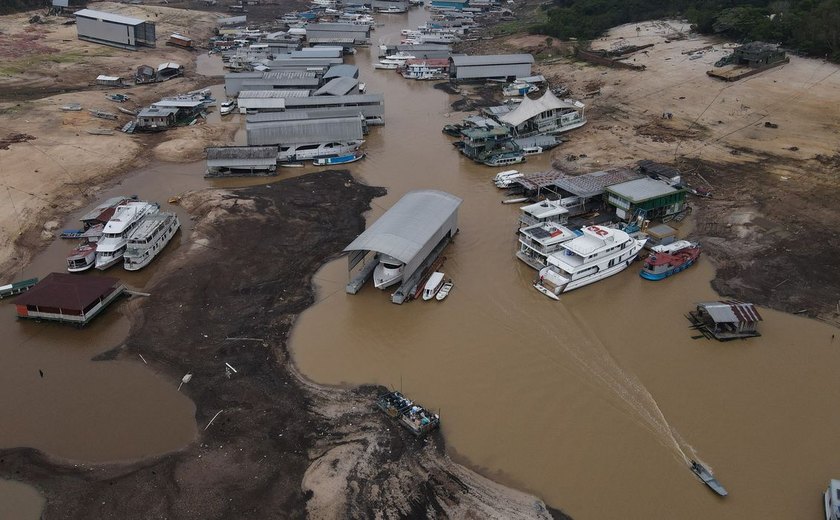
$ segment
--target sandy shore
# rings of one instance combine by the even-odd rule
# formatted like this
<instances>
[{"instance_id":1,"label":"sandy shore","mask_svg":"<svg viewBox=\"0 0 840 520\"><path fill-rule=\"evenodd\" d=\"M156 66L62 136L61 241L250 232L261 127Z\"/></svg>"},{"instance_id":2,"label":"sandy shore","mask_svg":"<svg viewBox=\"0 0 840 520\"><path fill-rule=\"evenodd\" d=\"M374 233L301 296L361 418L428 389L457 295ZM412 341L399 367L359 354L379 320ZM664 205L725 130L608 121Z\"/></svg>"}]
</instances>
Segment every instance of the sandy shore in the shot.
<instances>
[{"instance_id":1,"label":"sandy shore","mask_svg":"<svg viewBox=\"0 0 840 520\"><path fill-rule=\"evenodd\" d=\"M157 48L135 52L107 47L77 40L75 26L60 25L64 18L48 18L47 23L32 25L27 22L32 13L0 17L0 98L8 101L0 102L0 140L22 133L26 138L0 148L0 161L3 165L4 204L0 205L0 271L11 275L27 263L33 254L54 238L62 216L98 200L98 192L121 174L145 163L152 158L177 162L199 160L206 145L230 141L237 127L229 125L200 125L172 130L163 135L127 135L118 130L132 117L118 112L115 103L105 98L106 93L127 93L132 100L120 106L136 110L164 96L182 93L219 81L195 74L195 52L159 44ZM155 19L158 35L178 31L203 41L211 32L217 15L198 11L187 11L163 7L133 6L104 2L91 7L137 17ZM157 65L168 60L185 65L185 76L163 83L120 89L105 89L91 85L98 74L118 75L133 83L133 71L141 64ZM98 109L120 114L117 121L98 119L88 113L87 109ZM69 103L80 103L85 110L78 112L63 112L60 107ZM91 135L89 131L113 130L113 135Z\"/></svg>"}]
</instances>

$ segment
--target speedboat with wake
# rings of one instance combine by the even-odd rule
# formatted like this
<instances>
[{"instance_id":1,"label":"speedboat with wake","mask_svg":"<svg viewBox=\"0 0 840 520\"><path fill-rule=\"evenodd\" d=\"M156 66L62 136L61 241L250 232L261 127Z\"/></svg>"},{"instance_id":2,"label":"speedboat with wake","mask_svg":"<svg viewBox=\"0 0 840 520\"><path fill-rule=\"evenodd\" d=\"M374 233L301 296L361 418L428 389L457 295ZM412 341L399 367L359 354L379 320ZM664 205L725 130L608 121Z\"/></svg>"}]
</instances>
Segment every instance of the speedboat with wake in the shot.
<instances>
[{"instance_id":1,"label":"speedboat with wake","mask_svg":"<svg viewBox=\"0 0 840 520\"><path fill-rule=\"evenodd\" d=\"M703 482L716 493L720 496L726 496L729 494L726 490L716 479L710 470L695 460L690 460L691 465L690 468L692 472L700 478L702 482Z\"/></svg>"}]
</instances>

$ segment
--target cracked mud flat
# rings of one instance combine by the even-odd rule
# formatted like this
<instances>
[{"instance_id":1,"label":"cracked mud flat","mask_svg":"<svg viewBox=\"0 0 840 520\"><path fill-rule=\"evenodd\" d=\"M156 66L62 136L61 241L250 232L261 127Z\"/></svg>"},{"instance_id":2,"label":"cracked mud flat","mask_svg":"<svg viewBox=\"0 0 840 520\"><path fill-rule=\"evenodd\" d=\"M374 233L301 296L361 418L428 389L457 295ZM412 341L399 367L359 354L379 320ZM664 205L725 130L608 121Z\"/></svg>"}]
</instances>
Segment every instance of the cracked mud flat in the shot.
<instances>
[{"instance_id":1,"label":"cracked mud flat","mask_svg":"<svg viewBox=\"0 0 840 520\"><path fill-rule=\"evenodd\" d=\"M383 195L385 190L357 184L346 171L311 174L270 185L233 190L206 190L189 195L182 202L197 220L194 243L138 306L140 311L126 343L102 355L99 359L137 359L141 353L151 368L176 381L189 371L194 378L181 389L195 401L199 437L187 449L155 458L123 464L90 465L52 459L31 448L0 450L0 476L35 485L47 499L43 518L376 518L569 518L535 497L500 486L449 460L439 431L424 440L416 439L372 405L381 388L365 387L349 390L317 386L301 377L289 361L286 342L296 316L315 301L311 279L318 267L334 256L365 227L363 215L373 197ZM225 362L235 367L238 373L226 377Z\"/></svg>"}]
</instances>

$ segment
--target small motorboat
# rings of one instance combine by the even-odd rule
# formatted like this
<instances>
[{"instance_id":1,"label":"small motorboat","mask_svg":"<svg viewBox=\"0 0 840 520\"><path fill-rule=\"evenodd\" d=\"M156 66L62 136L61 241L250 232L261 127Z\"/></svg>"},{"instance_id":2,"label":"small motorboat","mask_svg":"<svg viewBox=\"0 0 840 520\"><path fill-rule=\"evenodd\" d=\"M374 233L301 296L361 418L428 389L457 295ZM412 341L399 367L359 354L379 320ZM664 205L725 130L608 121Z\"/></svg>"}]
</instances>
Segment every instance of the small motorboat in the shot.
<instances>
[{"instance_id":1,"label":"small motorboat","mask_svg":"<svg viewBox=\"0 0 840 520\"><path fill-rule=\"evenodd\" d=\"M448 295L454 286L454 283L450 280L445 283L440 289L436 295L436 300L440 301L444 300Z\"/></svg>"},{"instance_id":2,"label":"small motorboat","mask_svg":"<svg viewBox=\"0 0 840 520\"><path fill-rule=\"evenodd\" d=\"M721 496L726 496L729 494L724 487L719 483L711 472L711 471L695 460L691 460L690 470L694 473L710 488L716 493Z\"/></svg>"},{"instance_id":3,"label":"small motorboat","mask_svg":"<svg viewBox=\"0 0 840 520\"><path fill-rule=\"evenodd\" d=\"M840 520L840 480L832 479L824 493L824 502L825 516L826 520Z\"/></svg>"},{"instance_id":4,"label":"small motorboat","mask_svg":"<svg viewBox=\"0 0 840 520\"><path fill-rule=\"evenodd\" d=\"M445 276L443 272L434 272L429 278L424 287L422 298L427 301L435 297L444 284Z\"/></svg>"},{"instance_id":5,"label":"small motorboat","mask_svg":"<svg viewBox=\"0 0 840 520\"><path fill-rule=\"evenodd\" d=\"M282 163L281 162L280 167L287 168L300 168L304 166L305 165L301 162L285 162L287 163Z\"/></svg>"},{"instance_id":6,"label":"small motorboat","mask_svg":"<svg viewBox=\"0 0 840 520\"><path fill-rule=\"evenodd\" d=\"M360 160L365 157L365 152L354 152L354 153L329 157L319 158L313 160L313 164L316 166L327 166L348 164Z\"/></svg>"}]
</instances>

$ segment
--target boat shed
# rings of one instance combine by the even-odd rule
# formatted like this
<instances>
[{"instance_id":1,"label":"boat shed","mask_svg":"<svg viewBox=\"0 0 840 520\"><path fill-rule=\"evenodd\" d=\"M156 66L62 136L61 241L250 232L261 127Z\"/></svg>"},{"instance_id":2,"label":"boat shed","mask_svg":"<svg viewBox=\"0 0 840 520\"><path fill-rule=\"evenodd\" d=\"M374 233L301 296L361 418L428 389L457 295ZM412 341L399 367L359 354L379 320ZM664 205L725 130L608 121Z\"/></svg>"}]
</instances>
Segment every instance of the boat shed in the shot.
<instances>
[{"instance_id":1,"label":"boat shed","mask_svg":"<svg viewBox=\"0 0 840 520\"><path fill-rule=\"evenodd\" d=\"M359 140L363 139L363 119L361 115L336 118L307 120L268 121L264 122L246 123L247 142L249 146L313 144Z\"/></svg>"},{"instance_id":2,"label":"boat shed","mask_svg":"<svg viewBox=\"0 0 840 520\"><path fill-rule=\"evenodd\" d=\"M286 71L319 69L327 70L332 66L342 64L344 58L324 57L302 57L294 58L288 56L279 56L272 60L266 60L262 62L268 68L275 71Z\"/></svg>"},{"instance_id":3,"label":"boat shed","mask_svg":"<svg viewBox=\"0 0 840 520\"><path fill-rule=\"evenodd\" d=\"M65 273L51 273L34 287L22 295L17 297L13 303L16 307L18 317L40 320L49 320L85 325L124 292L125 288L117 278L100 276L81 276Z\"/></svg>"},{"instance_id":4,"label":"boat shed","mask_svg":"<svg viewBox=\"0 0 840 520\"><path fill-rule=\"evenodd\" d=\"M350 94L357 91L359 82L356 79L348 77L341 77L332 79L319 89L313 92L312 96L341 96Z\"/></svg>"},{"instance_id":5,"label":"boat shed","mask_svg":"<svg viewBox=\"0 0 840 520\"><path fill-rule=\"evenodd\" d=\"M501 79L511 81L519 77L531 76L534 59L531 54L503 54L499 55L478 55L474 56L460 55L450 57L450 80L455 82L464 81L479 81L487 79Z\"/></svg>"},{"instance_id":6,"label":"boat shed","mask_svg":"<svg viewBox=\"0 0 840 520\"><path fill-rule=\"evenodd\" d=\"M370 124L383 124L384 112L384 96L380 93L372 94L355 94L340 96L322 96L303 98L286 98L286 110L310 110L316 108L352 108L366 118Z\"/></svg>"},{"instance_id":7,"label":"boat shed","mask_svg":"<svg viewBox=\"0 0 840 520\"><path fill-rule=\"evenodd\" d=\"M274 89L291 90L296 89L303 90L316 88L320 87L320 81L315 72L301 71L282 71L278 72L250 72L230 73L225 75L225 91L230 96L237 96L244 86L252 87L248 90L269 90Z\"/></svg>"},{"instance_id":8,"label":"boat shed","mask_svg":"<svg viewBox=\"0 0 840 520\"><path fill-rule=\"evenodd\" d=\"M343 47L337 46L328 46L325 45L321 46L311 47L293 51L290 54L290 58L294 59L317 58L337 58L343 60Z\"/></svg>"},{"instance_id":9,"label":"boat shed","mask_svg":"<svg viewBox=\"0 0 840 520\"><path fill-rule=\"evenodd\" d=\"M348 77L358 79L359 75L359 70L357 66L349 64L338 64L336 65L332 65L323 76L323 80L327 81L328 80L341 77Z\"/></svg>"},{"instance_id":10,"label":"boat shed","mask_svg":"<svg viewBox=\"0 0 840 520\"><path fill-rule=\"evenodd\" d=\"M315 23L306 25L306 38L309 43L342 43L349 40L349 44L364 44L369 43L371 29L369 25L358 25L350 23Z\"/></svg>"},{"instance_id":11,"label":"boat shed","mask_svg":"<svg viewBox=\"0 0 840 520\"><path fill-rule=\"evenodd\" d=\"M757 330L757 324L762 318L753 304L734 300L698 303L695 310L690 312L688 316L694 327L708 337L723 341L742 338L760 336Z\"/></svg>"},{"instance_id":12,"label":"boat shed","mask_svg":"<svg viewBox=\"0 0 840 520\"><path fill-rule=\"evenodd\" d=\"M421 58L434 59L448 59L451 55L451 46L443 44L425 44L407 45L399 44L401 45L385 46L385 55L403 52L414 56L419 59Z\"/></svg>"},{"instance_id":13,"label":"boat shed","mask_svg":"<svg viewBox=\"0 0 840 520\"><path fill-rule=\"evenodd\" d=\"M88 9L83 9L75 12L78 39L130 50L135 50L142 46L155 47L155 24L152 22L116 14Z\"/></svg>"},{"instance_id":14,"label":"boat shed","mask_svg":"<svg viewBox=\"0 0 840 520\"><path fill-rule=\"evenodd\" d=\"M630 220L637 217L648 219L660 218L679 213L685 209L686 192L683 188L678 189L665 182L646 177L637 179L613 185L606 187L607 203L615 207L617 216L624 220Z\"/></svg>"},{"instance_id":15,"label":"boat shed","mask_svg":"<svg viewBox=\"0 0 840 520\"><path fill-rule=\"evenodd\" d=\"M343 250L348 254L348 268L350 272L371 253L387 255L404 263L403 284L392 295L393 303L403 303L419 282L424 270L432 264L446 245L458 231L458 210L463 200L448 193L436 190L418 190L407 193ZM378 261L366 262L360 274L348 283L347 292L355 295L372 272Z\"/></svg>"},{"instance_id":16,"label":"boat shed","mask_svg":"<svg viewBox=\"0 0 840 520\"><path fill-rule=\"evenodd\" d=\"M278 150L277 146L230 146L228 147L210 147L206 149L207 165L206 177L253 176L276 175Z\"/></svg>"}]
</instances>

